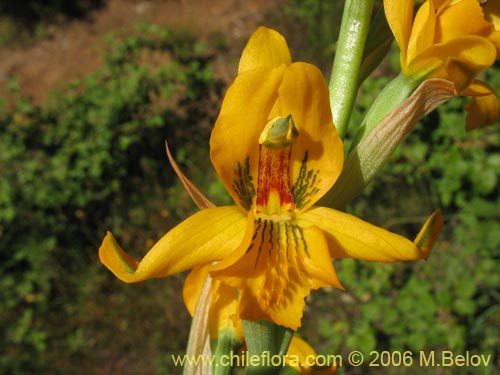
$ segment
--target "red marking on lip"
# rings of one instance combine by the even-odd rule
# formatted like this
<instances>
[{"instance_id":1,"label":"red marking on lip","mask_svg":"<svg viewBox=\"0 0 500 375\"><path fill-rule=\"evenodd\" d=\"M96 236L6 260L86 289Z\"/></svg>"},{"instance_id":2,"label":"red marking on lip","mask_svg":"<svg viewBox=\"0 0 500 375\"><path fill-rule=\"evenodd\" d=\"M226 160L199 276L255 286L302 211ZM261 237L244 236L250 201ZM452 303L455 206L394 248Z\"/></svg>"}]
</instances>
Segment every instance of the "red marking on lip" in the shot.
<instances>
[{"instance_id":1,"label":"red marking on lip","mask_svg":"<svg viewBox=\"0 0 500 375\"><path fill-rule=\"evenodd\" d=\"M268 203L270 193L274 191L279 194L280 206L293 203L294 200L291 188L290 177L290 167L291 147L287 147L282 149L276 150L260 145L259 148L259 161L258 180L256 200L257 210L264 210Z\"/></svg>"}]
</instances>

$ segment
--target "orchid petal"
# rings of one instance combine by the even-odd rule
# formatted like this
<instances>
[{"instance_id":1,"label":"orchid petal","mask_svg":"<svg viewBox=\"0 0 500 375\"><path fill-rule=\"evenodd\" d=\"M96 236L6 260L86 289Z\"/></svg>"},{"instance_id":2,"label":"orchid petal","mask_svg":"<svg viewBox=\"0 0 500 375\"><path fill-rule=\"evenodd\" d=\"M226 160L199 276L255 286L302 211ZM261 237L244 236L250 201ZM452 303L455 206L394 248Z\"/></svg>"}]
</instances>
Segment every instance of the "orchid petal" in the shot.
<instances>
[{"instance_id":1,"label":"orchid petal","mask_svg":"<svg viewBox=\"0 0 500 375\"><path fill-rule=\"evenodd\" d=\"M274 30L264 27L259 27L252 35L243 51L239 64L238 73L239 74L255 69L272 69L280 66L284 64L287 65L291 64L291 55L286 41L283 36Z\"/></svg>"},{"instance_id":2,"label":"orchid petal","mask_svg":"<svg viewBox=\"0 0 500 375\"><path fill-rule=\"evenodd\" d=\"M413 19L414 0L407 1L395 0L384 0L384 9L387 20L401 51L401 57L402 65L406 65L406 52L408 47Z\"/></svg>"},{"instance_id":3,"label":"orchid petal","mask_svg":"<svg viewBox=\"0 0 500 375\"><path fill-rule=\"evenodd\" d=\"M196 267L189 273L185 280L183 287L183 297L184 303L190 315L193 316L197 303L203 288L207 280L208 274L208 270L209 264L204 266Z\"/></svg>"},{"instance_id":4,"label":"orchid petal","mask_svg":"<svg viewBox=\"0 0 500 375\"><path fill-rule=\"evenodd\" d=\"M332 286L343 289L338 280L331 262L326 240L321 230L311 225L306 229L293 224L258 221L249 223L246 235L239 248L229 257L212 267L211 277L240 290L239 310L241 319L252 320L266 320L295 330L299 327L305 303L304 298L308 296L313 289Z\"/></svg>"},{"instance_id":5,"label":"orchid petal","mask_svg":"<svg viewBox=\"0 0 500 375\"><path fill-rule=\"evenodd\" d=\"M492 65L496 57L496 50L494 46L488 39L474 35L458 38L443 44L436 44L431 46L415 58L408 67L409 75L425 77L430 76L444 78L454 81L458 90L465 88L470 82L479 72ZM460 71L464 74L458 74L458 66L462 67ZM455 69L447 69L451 67Z\"/></svg>"},{"instance_id":6,"label":"orchid petal","mask_svg":"<svg viewBox=\"0 0 500 375\"><path fill-rule=\"evenodd\" d=\"M216 338L220 335L222 331L229 330L233 333L231 336L235 338L237 342L241 343L244 341L243 334L243 330L241 320L238 315L238 293L237 289L224 284L217 280L212 280L215 284L212 296L212 304L210 312L209 327L211 338Z\"/></svg>"},{"instance_id":7,"label":"orchid petal","mask_svg":"<svg viewBox=\"0 0 500 375\"><path fill-rule=\"evenodd\" d=\"M486 21L482 10L478 0L463 0L451 6L446 6L445 8L438 18L436 28L436 41L445 42L468 35L486 35L490 32L492 25Z\"/></svg>"},{"instance_id":8,"label":"orchid petal","mask_svg":"<svg viewBox=\"0 0 500 375\"><path fill-rule=\"evenodd\" d=\"M183 298L189 312L192 314L207 278L211 280L210 303L208 324L211 341L216 340L220 333L225 330L230 329L238 342L243 342L243 333L240 320L237 313L238 304L237 295L237 290L221 283L220 281L211 279L209 274L209 265L193 269L186 279L183 288Z\"/></svg>"},{"instance_id":9,"label":"orchid petal","mask_svg":"<svg viewBox=\"0 0 500 375\"><path fill-rule=\"evenodd\" d=\"M435 42L435 38L436 16L433 1L426 1L418 10L415 16L408 45L407 58L407 66L409 66L415 57L424 51ZM405 70L404 74L408 74ZM401 2L407 2L406 0Z\"/></svg>"},{"instance_id":10,"label":"orchid petal","mask_svg":"<svg viewBox=\"0 0 500 375\"><path fill-rule=\"evenodd\" d=\"M483 7L483 11L487 20L491 22L493 26L493 30L491 32L488 37L495 45L497 49L497 59L500 59L500 1L488 1Z\"/></svg>"},{"instance_id":11,"label":"orchid petal","mask_svg":"<svg viewBox=\"0 0 500 375\"><path fill-rule=\"evenodd\" d=\"M285 66L272 70L252 70L238 76L228 90L223 101L220 113L213 130L210 141L210 149L212 162L219 176L236 203L247 211L252 204L252 192L258 179L259 150L258 143L259 137L265 125L269 120L269 115L278 96L278 89L284 76ZM242 191L246 187L249 191Z\"/></svg>"},{"instance_id":12,"label":"orchid petal","mask_svg":"<svg viewBox=\"0 0 500 375\"><path fill-rule=\"evenodd\" d=\"M313 225L323 229L330 251L332 258L352 258L370 261L387 262L407 261L421 259L427 259L434 244L438 237L442 227L442 216L438 210L427 220L414 243L404 237L366 222L354 216L328 208L320 207L315 207L302 215L298 221L305 227Z\"/></svg>"},{"instance_id":13,"label":"orchid petal","mask_svg":"<svg viewBox=\"0 0 500 375\"><path fill-rule=\"evenodd\" d=\"M205 209L196 213L175 227L162 237L144 257L140 262L127 255L110 232L105 237L99 251L101 262L107 267L121 280L129 283L142 281L147 279L164 277L222 259L230 254L238 245L241 241L245 230L246 222L245 215L235 206Z\"/></svg>"},{"instance_id":14,"label":"orchid petal","mask_svg":"<svg viewBox=\"0 0 500 375\"><path fill-rule=\"evenodd\" d=\"M253 70L238 76L226 94L222 108L211 137L211 156L217 172L237 204L248 211L253 203L248 200L258 180L259 152L259 137L268 121L278 116L284 117L291 115L299 128L299 135L292 147L291 182L307 183L298 179L305 171L315 173L319 172L322 178L315 180L314 186L302 186L307 192L307 197L298 208L305 211L330 189L342 169L343 155L343 146L332 122L328 90L320 70L312 65L304 63L295 63L286 68L277 68L271 71ZM246 193L241 187L251 185Z\"/></svg>"},{"instance_id":15,"label":"orchid petal","mask_svg":"<svg viewBox=\"0 0 500 375\"><path fill-rule=\"evenodd\" d=\"M321 71L313 65L304 63L293 63L285 72L282 83L279 88L279 96L274 108L274 113L269 117L280 116L291 114L299 129L299 135L292 147L292 154L291 177L292 183L306 183L298 180L303 178L304 172L318 173L320 177L309 189L308 196L301 202L297 202L297 193L296 200L297 208L301 211L306 210L328 191L337 179L342 169L343 161L343 144L333 124L329 100L329 93Z\"/></svg>"},{"instance_id":16,"label":"orchid petal","mask_svg":"<svg viewBox=\"0 0 500 375\"><path fill-rule=\"evenodd\" d=\"M476 80L464 91L460 94L464 95L473 96L466 107L467 115L466 129L469 131L477 128L482 125L491 125L500 119L500 101L497 95L491 87L485 83Z\"/></svg>"}]
</instances>

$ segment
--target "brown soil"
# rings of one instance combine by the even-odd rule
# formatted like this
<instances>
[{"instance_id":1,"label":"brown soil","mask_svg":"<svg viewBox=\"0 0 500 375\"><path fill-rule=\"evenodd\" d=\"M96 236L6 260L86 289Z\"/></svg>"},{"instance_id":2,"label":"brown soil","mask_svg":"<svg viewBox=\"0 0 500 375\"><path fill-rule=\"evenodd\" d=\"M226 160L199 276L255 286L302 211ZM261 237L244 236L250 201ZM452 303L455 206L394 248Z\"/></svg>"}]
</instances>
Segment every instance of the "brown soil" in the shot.
<instances>
[{"instance_id":1,"label":"brown soil","mask_svg":"<svg viewBox=\"0 0 500 375\"><path fill-rule=\"evenodd\" d=\"M237 56L251 32L264 21L267 15L278 7L284 1L253 0L249 1L239 0L107 0L102 8L89 14L85 19L51 27L49 38L35 41L28 47L5 47L0 49L0 96L4 91L5 85L11 77L16 76L23 94L32 95L36 103L41 103L47 94L57 85L85 75L95 70L102 65L102 52L106 34L134 24L141 21L146 21L179 29L188 30L199 37L200 41L207 42L217 34L222 35L229 48L229 56ZM235 65L226 63L232 59L225 56L225 62L216 64L217 73L224 80L234 75Z\"/></svg>"}]
</instances>

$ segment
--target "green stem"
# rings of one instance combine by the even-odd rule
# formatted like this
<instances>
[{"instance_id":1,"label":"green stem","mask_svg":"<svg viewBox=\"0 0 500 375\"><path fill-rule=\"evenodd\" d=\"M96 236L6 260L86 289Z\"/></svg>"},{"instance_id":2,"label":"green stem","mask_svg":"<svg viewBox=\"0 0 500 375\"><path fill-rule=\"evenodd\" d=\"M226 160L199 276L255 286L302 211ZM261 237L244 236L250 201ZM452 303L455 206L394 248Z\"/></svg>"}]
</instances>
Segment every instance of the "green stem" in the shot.
<instances>
[{"instance_id":1,"label":"green stem","mask_svg":"<svg viewBox=\"0 0 500 375\"><path fill-rule=\"evenodd\" d=\"M237 354L238 344L236 338L232 329L226 329L219 333L217 340L217 344L214 353L214 360L215 366L213 366L213 375L231 375L233 372L233 367L231 362L231 358Z\"/></svg>"},{"instance_id":2,"label":"green stem","mask_svg":"<svg viewBox=\"0 0 500 375\"><path fill-rule=\"evenodd\" d=\"M374 3L374 0L346 0L344 8L340 32L329 86L330 94L330 102L332 110L333 120L340 135L343 139L346 133L355 99L357 94L359 83L359 76L360 68L362 63L365 43L367 36Z\"/></svg>"},{"instance_id":3,"label":"green stem","mask_svg":"<svg viewBox=\"0 0 500 375\"><path fill-rule=\"evenodd\" d=\"M242 321L248 352L248 361L245 373L247 375L275 375L279 374L284 364L283 360L288 350L289 345L294 333L292 330L266 321L248 321L244 320Z\"/></svg>"}]
</instances>

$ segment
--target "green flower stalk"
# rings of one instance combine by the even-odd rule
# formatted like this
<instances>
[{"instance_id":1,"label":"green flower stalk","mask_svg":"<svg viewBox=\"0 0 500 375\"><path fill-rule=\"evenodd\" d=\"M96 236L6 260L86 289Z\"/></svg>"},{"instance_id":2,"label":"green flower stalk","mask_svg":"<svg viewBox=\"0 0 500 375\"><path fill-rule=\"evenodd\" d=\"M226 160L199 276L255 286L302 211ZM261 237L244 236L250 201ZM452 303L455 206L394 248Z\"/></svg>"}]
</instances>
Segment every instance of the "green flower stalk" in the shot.
<instances>
[{"instance_id":1,"label":"green flower stalk","mask_svg":"<svg viewBox=\"0 0 500 375\"><path fill-rule=\"evenodd\" d=\"M285 364L284 359L291 341L294 334L293 330L265 321L242 321L248 352L248 358L252 359L247 365L245 375L277 375ZM254 358L256 363L252 363Z\"/></svg>"},{"instance_id":2,"label":"green flower stalk","mask_svg":"<svg viewBox=\"0 0 500 375\"><path fill-rule=\"evenodd\" d=\"M350 117L359 86L359 74L363 60L365 43L370 25L370 21L372 14L374 0L347 0L344 5L344 9L339 37L329 86L331 107L334 123L340 136L344 137L349 123Z\"/></svg>"}]
</instances>

